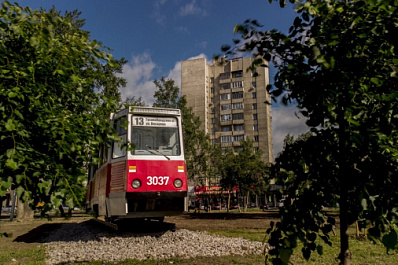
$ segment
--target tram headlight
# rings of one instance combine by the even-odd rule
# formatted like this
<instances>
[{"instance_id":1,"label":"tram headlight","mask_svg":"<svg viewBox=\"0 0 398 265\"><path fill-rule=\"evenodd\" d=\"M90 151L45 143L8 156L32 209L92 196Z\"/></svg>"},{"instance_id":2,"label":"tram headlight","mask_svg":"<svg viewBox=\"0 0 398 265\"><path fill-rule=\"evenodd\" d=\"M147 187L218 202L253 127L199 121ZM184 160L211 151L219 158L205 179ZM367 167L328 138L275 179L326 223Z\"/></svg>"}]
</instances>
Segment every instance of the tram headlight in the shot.
<instances>
[{"instance_id":1,"label":"tram headlight","mask_svg":"<svg viewBox=\"0 0 398 265\"><path fill-rule=\"evenodd\" d=\"M135 181L134 179L131 185L134 189L138 189L141 185L141 181L139 179L135 179Z\"/></svg>"},{"instance_id":2,"label":"tram headlight","mask_svg":"<svg viewBox=\"0 0 398 265\"><path fill-rule=\"evenodd\" d=\"M175 179L174 181L174 185L176 188L180 188L181 187L183 183L182 180L178 179Z\"/></svg>"}]
</instances>

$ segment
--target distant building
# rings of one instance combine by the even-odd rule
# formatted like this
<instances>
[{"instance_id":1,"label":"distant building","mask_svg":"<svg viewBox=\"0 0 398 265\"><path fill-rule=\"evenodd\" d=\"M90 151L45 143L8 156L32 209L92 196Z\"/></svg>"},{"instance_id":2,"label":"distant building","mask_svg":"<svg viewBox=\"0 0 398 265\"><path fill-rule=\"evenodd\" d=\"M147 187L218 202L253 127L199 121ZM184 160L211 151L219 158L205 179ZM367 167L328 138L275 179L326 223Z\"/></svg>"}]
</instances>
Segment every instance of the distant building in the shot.
<instances>
[{"instance_id":1,"label":"distant building","mask_svg":"<svg viewBox=\"0 0 398 265\"><path fill-rule=\"evenodd\" d=\"M265 103L266 101L270 102L270 97L266 89L269 82L268 68L262 67L258 67L256 75L247 70L253 60L252 58L238 58L226 61L221 60L212 64L208 64L205 58L182 61L181 70L181 93L186 96L188 107L192 107L195 115L200 117L201 123L201 129L210 136L213 144L222 146L222 148L231 147L238 151L240 147L240 140L245 139L251 139L254 143L255 151L260 150L263 152L262 159L266 162L273 162L272 128L271 125L271 106Z\"/></svg>"}]
</instances>

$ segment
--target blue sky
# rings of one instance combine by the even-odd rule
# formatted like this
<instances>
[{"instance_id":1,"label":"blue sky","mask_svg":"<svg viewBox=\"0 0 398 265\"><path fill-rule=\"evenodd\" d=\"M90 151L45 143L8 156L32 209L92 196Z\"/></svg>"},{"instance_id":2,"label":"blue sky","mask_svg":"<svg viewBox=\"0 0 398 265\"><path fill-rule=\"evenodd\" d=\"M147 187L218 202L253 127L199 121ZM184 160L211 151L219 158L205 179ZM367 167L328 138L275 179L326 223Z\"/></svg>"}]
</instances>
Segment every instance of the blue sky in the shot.
<instances>
[{"instance_id":1,"label":"blue sky","mask_svg":"<svg viewBox=\"0 0 398 265\"><path fill-rule=\"evenodd\" d=\"M28 6L34 9L43 8L47 10L54 6L60 12L78 10L82 12L80 18L86 19L85 29L91 33L91 38L100 41L106 46L110 47L115 58L123 57L129 61L124 67L124 76L128 83L127 87L121 90L122 97L132 96L141 97L148 104L152 104L155 88L153 81L162 77L171 78L180 86L180 62L191 58L204 57L210 60L215 55L220 53L221 46L225 44L232 44L232 39L238 37L233 35L233 30L236 25L247 19L255 19L267 29L277 29L283 32L287 32L295 17L293 6L289 5L285 8L279 8L279 0L271 4L266 0L156 0L150 1L136 0L21 0L16 2L22 6ZM293 107L282 107L277 104L272 107L273 121L274 155L282 149L283 139L287 133L297 135L306 131L303 118L299 119L293 113L298 111ZM275 70L271 69L270 74L271 84Z\"/></svg>"}]
</instances>

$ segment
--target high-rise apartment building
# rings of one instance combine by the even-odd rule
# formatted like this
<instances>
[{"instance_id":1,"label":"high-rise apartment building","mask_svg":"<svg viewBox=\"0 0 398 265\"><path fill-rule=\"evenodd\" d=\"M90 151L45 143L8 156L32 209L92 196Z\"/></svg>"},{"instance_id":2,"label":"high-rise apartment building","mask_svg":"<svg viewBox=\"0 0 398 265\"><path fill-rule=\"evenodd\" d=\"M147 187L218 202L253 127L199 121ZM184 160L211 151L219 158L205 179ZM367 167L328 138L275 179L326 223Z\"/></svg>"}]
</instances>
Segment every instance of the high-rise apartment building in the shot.
<instances>
[{"instance_id":1,"label":"high-rise apartment building","mask_svg":"<svg viewBox=\"0 0 398 265\"><path fill-rule=\"evenodd\" d=\"M232 147L238 151L240 147L240 140L245 139L251 139L254 143L255 150L262 150L263 154L262 158L266 162L273 162L272 132L271 121L271 106L265 103L266 101L270 102L270 97L266 89L269 82L268 68L262 67L258 67L256 74L246 70L253 62L253 58L238 58L226 61L213 61L213 64L208 64L205 58L186 60L182 62L181 69L181 93L186 96L188 106L193 108L195 115L200 117L202 130L210 135L211 140L222 147Z\"/></svg>"}]
</instances>

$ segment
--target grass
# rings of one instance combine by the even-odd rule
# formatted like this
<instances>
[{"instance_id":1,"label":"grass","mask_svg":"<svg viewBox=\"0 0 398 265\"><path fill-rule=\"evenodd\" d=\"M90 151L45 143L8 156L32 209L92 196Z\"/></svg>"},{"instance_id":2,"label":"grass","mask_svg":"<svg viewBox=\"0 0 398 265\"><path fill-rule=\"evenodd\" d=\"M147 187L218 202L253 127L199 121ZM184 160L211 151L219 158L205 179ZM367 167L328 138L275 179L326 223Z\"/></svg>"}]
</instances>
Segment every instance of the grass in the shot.
<instances>
[{"instance_id":1,"label":"grass","mask_svg":"<svg viewBox=\"0 0 398 265\"><path fill-rule=\"evenodd\" d=\"M14 247L8 247L0 249L0 264L25 264L29 265L44 264L46 256L45 255L45 250L44 246L34 246L36 247L24 248L22 249Z\"/></svg>"},{"instance_id":2,"label":"grass","mask_svg":"<svg viewBox=\"0 0 398 265\"><path fill-rule=\"evenodd\" d=\"M15 238L28 232L39 225L45 223L45 220L35 220L34 223L0 222L0 232L11 231L17 230L11 237L0 237L1 246L0 251L0 264L45 264L46 255L44 245L37 243L32 243L14 242ZM353 226L349 231L350 239L350 247L352 254L351 265L380 265L378 264L390 265L398 264L398 251L390 251L390 255L386 255L386 249L380 244L374 244L367 240L363 239L357 239L355 236L355 230ZM92 265L107 264L130 265L165 264L177 264L181 265L196 264L216 264L220 265L243 264L264 264L264 256L260 255L253 255L249 256L198 257L193 259L174 258L167 260L148 260L144 261L130 260L109 263L99 262L87 262L78 264L88 264ZM324 253L321 257L316 253L312 253L310 260L308 262L303 259L300 251L302 244L295 249L291 259L292 264L307 264L311 265L318 264L338 264L337 258L340 246L339 241L339 235L331 236L332 248L324 244ZM265 229L247 229L239 228L224 231L210 230L208 232L217 235L231 237L241 237L250 240L264 242Z\"/></svg>"},{"instance_id":3,"label":"grass","mask_svg":"<svg viewBox=\"0 0 398 265\"><path fill-rule=\"evenodd\" d=\"M392 251L390 249L390 255L387 255L385 247L380 243L375 244L366 239L362 238L358 239L355 235L355 230L353 226L349 230L350 240L349 242L352 255L351 264L354 265L378 265L382 264L389 265L394 265L398 264L398 250ZM338 264L337 258L340 251L340 238L338 234L335 236L331 236L332 247L323 243L324 252L323 255L313 252L309 260L307 261L302 257L301 253L302 243L299 243L292 256L291 259L292 264L306 264L310 265L321 264ZM214 234L222 236L241 237L250 240L264 242L265 229L234 229L236 230L224 231L208 231Z\"/></svg>"}]
</instances>

